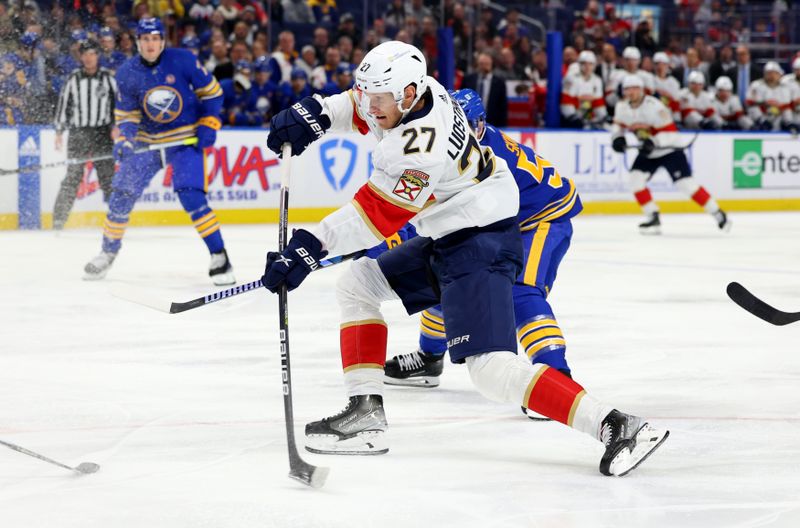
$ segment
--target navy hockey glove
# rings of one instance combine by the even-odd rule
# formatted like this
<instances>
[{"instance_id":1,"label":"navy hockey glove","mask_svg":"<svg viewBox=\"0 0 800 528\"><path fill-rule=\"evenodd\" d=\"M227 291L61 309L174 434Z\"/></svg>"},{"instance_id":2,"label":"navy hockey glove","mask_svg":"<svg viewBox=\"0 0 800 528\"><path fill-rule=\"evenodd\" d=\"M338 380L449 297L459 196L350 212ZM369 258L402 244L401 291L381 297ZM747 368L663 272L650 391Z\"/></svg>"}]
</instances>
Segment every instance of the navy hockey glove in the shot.
<instances>
[{"instance_id":1,"label":"navy hockey glove","mask_svg":"<svg viewBox=\"0 0 800 528\"><path fill-rule=\"evenodd\" d=\"M207 116L200 119L196 132L196 136L198 140L196 147L201 151L214 145L216 140L216 131L221 128L221 121L215 117Z\"/></svg>"},{"instance_id":2,"label":"navy hockey glove","mask_svg":"<svg viewBox=\"0 0 800 528\"><path fill-rule=\"evenodd\" d=\"M612 143L612 149L617 152L622 153L627 149L627 143L625 137L621 136L614 139Z\"/></svg>"},{"instance_id":3,"label":"navy hockey glove","mask_svg":"<svg viewBox=\"0 0 800 528\"><path fill-rule=\"evenodd\" d=\"M311 233L302 229L294 230L293 236L282 253L274 252L268 252L265 273L261 280L265 288L274 293L285 283L289 291L297 288L308 275L319 266L319 260L327 256L327 251L323 251L321 242Z\"/></svg>"},{"instance_id":4,"label":"navy hockey glove","mask_svg":"<svg viewBox=\"0 0 800 528\"><path fill-rule=\"evenodd\" d=\"M641 143L640 150L641 154L647 155L651 153L655 149L655 145L652 139L648 138Z\"/></svg>"},{"instance_id":5,"label":"navy hockey glove","mask_svg":"<svg viewBox=\"0 0 800 528\"><path fill-rule=\"evenodd\" d=\"M116 161L121 163L124 159L132 157L134 154L134 147L133 142L125 138L120 138L113 146L112 154L115 160Z\"/></svg>"},{"instance_id":6,"label":"navy hockey glove","mask_svg":"<svg viewBox=\"0 0 800 528\"><path fill-rule=\"evenodd\" d=\"M292 151L295 156L301 154L309 144L320 138L331 125L330 119L322 114L322 105L312 97L306 97L290 107L279 112L272 118L267 143L269 149L280 155L283 143L288 143L292 144Z\"/></svg>"}]
</instances>

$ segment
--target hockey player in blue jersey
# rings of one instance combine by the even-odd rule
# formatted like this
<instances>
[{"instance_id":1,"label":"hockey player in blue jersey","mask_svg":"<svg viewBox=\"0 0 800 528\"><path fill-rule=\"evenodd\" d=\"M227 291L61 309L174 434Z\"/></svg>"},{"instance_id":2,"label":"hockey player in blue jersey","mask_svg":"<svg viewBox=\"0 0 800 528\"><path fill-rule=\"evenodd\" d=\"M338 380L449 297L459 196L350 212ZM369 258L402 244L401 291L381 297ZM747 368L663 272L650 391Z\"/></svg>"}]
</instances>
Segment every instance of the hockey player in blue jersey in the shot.
<instances>
[{"instance_id":1,"label":"hockey player in blue jersey","mask_svg":"<svg viewBox=\"0 0 800 528\"><path fill-rule=\"evenodd\" d=\"M217 131L221 126L219 115L222 99L222 91L216 79L203 68L191 52L175 48L165 49L164 28L158 18L143 18L137 25L137 39L140 55L126 61L117 72L118 96L114 114L120 131L113 150L119 168L112 185L113 189L104 228L102 252L85 266L85 278L89 280L101 279L106 275L118 252L134 204L152 178L162 167L162 158L173 168L172 185L184 209L190 216L196 229L211 253L210 276L216 285L233 284L235 280L220 231L220 225L207 200L207 184L204 149L213 146ZM185 145L139 153L137 147L194 139L198 139L195 146Z\"/></svg>"},{"instance_id":2,"label":"hockey player in blue jersey","mask_svg":"<svg viewBox=\"0 0 800 528\"><path fill-rule=\"evenodd\" d=\"M573 181L560 176L555 167L528 147L520 144L485 122L486 113L478 94L470 88L451 93L464 110L470 125L483 146L489 146L496 155L504 159L514 175L520 194L519 224L523 239L524 266L513 288L515 318L518 339L532 362L545 364L567 375L572 375L565 356L566 344L547 297L552 289L558 267L570 244L572 233L571 219L583 209ZM447 347L443 315L440 306L423 311L421 316L419 350L391 358L385 365L385 382L389 384L434 387L438 385ZM382 244L384 250L414 235L402 231Z\"/></svg>"},{"instance_id":3,"label":"hockey player in blue jersey","mask_svg":"<svg viewBox=\"0 0 800 528\"><path fill-rule=\"evenodd\" d=\"M235 71L233 78L220 80L220 85L223 91L223 103L221 113L221 121L234 126L261 126L264 120L256 107L255 94L252 89L252 82L251 78L252 66L250 62L244 60L236 62Z\"/></svg>"}]
</instances>

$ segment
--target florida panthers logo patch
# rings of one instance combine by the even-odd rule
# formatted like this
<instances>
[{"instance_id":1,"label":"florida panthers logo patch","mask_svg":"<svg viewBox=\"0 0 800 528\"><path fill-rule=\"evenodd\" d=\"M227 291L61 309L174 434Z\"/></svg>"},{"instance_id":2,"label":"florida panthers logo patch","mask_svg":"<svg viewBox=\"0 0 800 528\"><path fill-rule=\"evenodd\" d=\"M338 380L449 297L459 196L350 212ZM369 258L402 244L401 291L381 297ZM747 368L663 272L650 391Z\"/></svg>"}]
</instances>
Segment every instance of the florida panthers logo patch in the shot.
<instances>
[{"instance_id":1,"label":"florida panthers logo patch","mask_svg":"<svg viewBox=\"0 0 800 528\"><path fill-rule=\"evenodd\" d=\"M429 175L421 171L410 169L406 169L398 180L393 190L393 194L408 201L413 202L417 198L424 188L428 186Z\"/></svg>"},{"instance_id":2,"label":"florida panthers logo patch","mask_svg":"<svg viewBox=\"0 0 800 528\"><path fill-rule=\"evenodd\" d=\"M158 86L151 89L145 94L143 107L148 117L153 121L160 123L169 123L175 120L180 114L182 110L183 102L179 92L174 88L170 86Z\"/></svg>"}]
</instances>

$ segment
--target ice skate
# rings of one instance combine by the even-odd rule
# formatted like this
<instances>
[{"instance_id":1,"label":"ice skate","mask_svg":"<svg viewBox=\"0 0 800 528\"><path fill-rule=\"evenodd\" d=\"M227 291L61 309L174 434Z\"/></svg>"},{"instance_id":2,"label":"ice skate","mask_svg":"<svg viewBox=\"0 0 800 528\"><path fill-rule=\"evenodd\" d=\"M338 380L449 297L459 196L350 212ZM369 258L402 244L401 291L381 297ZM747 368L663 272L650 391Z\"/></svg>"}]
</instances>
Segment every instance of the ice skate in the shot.
<instances>
[{"instance_id":1,"label":"ice skate","mask_svg":"<svg viewBox=\"0 0 800 528\"><path fill-rule=\"evenodd\" d=\"M327 454L358 455L376 455L388 452L388 445L386 437L386 431L388 427L382 403L382 396L376 395L361 395L350 397L347 407L336 415L314 422L308 423L305 430L306 440L306 449L312 453Z\"/></svg>"},{"instance_id":2,"label":"ice skate","mask_svg":"<svg viewBox=\"0 0 800 528\"><path fill-rule=\"evenodd\" d=\"M638 417L622 413L617 410L612 410L601 423L600 438L607 448L601 460L599 469L602 474L609 476L624 476L637 467L656 449L664 442L669 435L669 431L657 429L651 426Z\"/></svg>"},{"instance_id":3,"label":"ice skate","mask_svg":"<svg viewBox=\"0 0 800 528\"><path fill-rule=\"evenodd\" d=\"M641 234L646 235L661 235L661 230L660 217L658 211L648 216L646 220L639 224L639 230Z\"/></svg>"},{"instance_id":4,"label":"ice skate","mask_svg":"<svg viewBox=\"0 0 800 528\"><path fill-rule=\"evenodd\" d=\"M117 254L104 251L90 261L84 268L84 280L100 280L105 277L113 262Z\"/></svg>"},{"instance_id":5,"label":"ice skate","mask_svg":"<svg viewBox=\"0 0 800 528\"><path fill-rule=\"evenodd\" d=\"M522 413L530 419L534 421L552 421L552 419L536 412L521 405ZM566 369L558 369L562 374L572 379L571 372Z\"/></svg>"},{"instance_id":6,"label":"ice skate","mask_svg":"<svg viewBox=\"0 0 800 528\"><path fill-rule=\"evenodd\" d=\"M398 355L386 361L384 372L384 383L391 385L433 388L439 385L439 377L443 370L444 356L435 356L419 350L410 353Z\"/></svg>"},{"instance_id":7,"label":"ice skate","mask_svg":"<svg viewBox=\"0 0 800 528\"><path fill-rule=\"evenodd\" d=\"M228 258L226 250L224 249L220 252L211 254L211 259L209 269L209 274L214 284L219 286L228 285L233 285L236 281L233 272L232 266Z\"/></svg>"},{"instance_id":8,"label":"ice skate","mask_svg":"<svg viewBox=\"0 0 800 528\"><path fill-rule=\"evenodd\" d=\"M728 219L727 215L723 210L719 209L717 212L713 213L713 216L717 222L719 229L725 232L729 232L731 228L731 223Z\"/></svg>"}]
</instances>

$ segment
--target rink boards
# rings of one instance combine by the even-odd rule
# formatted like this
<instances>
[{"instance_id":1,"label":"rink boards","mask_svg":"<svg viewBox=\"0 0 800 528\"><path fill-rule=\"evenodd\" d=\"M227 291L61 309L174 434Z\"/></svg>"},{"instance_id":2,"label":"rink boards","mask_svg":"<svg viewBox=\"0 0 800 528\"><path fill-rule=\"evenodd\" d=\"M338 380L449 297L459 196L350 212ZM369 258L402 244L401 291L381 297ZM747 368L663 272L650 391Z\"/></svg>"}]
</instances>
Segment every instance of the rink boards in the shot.
<instances>
[{"instance_id":1,"label":"rink boards","mask_svg":"<svg viewBox=\"0 0 800 528\"><path fill-rule=\"evenodd\" d=\"M736 211L800 210L800 140L787 134L703 133L686 152L696 177L726 209ZM278 222L280 162L265 146L266 132L260 129L221 130L216 146L207 157L206 177L209 200L223 223ZM562 175L575 180L587 213L628 214L640 211L627 188L626 176L635 156L635 149L623 156L611 150L609 133L520 129L508 129L507 135L531 146L557 166ZM348 201L369 176L375 139L354 133L325 135L292 164L291 219L297 222L314 222ZM51 227L53 206L65 166L18 174L0 175L0 229ZM9 170L24 166L51 164L65 160L65 151L54 151L54 131L46 127L0 128L0 169ZM155 175L139 200L131 219L131 225L174 225L190 223L171 188L171 172L169 168ZM106 211L93 167L88 164L68 226L101 225ZM699 208L674 189L666 173L657 173L650 185L664 212L699 212ZM681 133L686 145L694 138L694 133ZM629 144L635 144L635 138L628 137Z\"/></svg>"}]
</instances>

